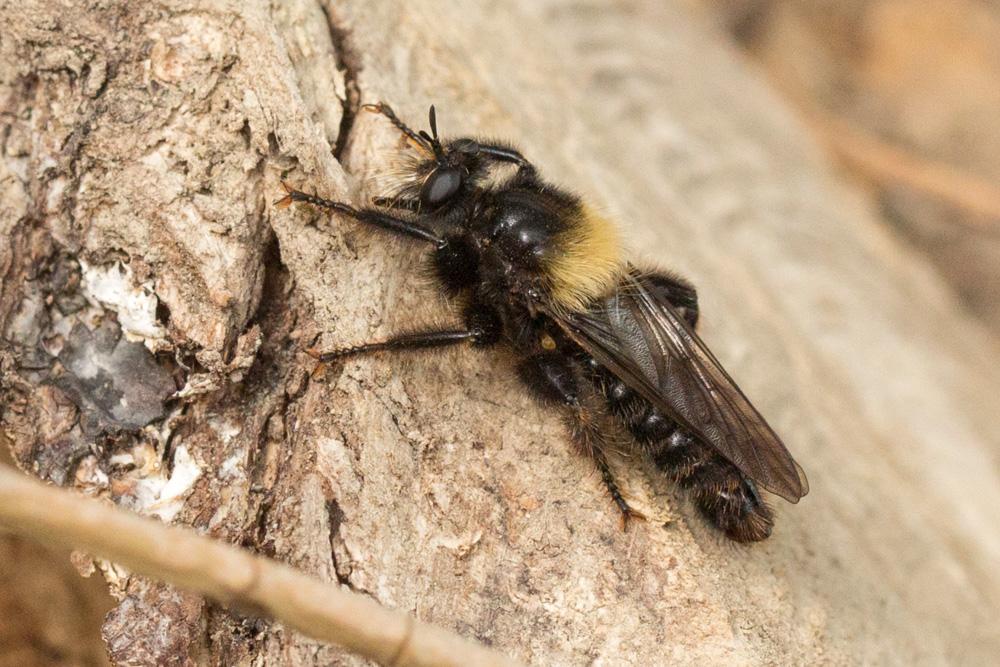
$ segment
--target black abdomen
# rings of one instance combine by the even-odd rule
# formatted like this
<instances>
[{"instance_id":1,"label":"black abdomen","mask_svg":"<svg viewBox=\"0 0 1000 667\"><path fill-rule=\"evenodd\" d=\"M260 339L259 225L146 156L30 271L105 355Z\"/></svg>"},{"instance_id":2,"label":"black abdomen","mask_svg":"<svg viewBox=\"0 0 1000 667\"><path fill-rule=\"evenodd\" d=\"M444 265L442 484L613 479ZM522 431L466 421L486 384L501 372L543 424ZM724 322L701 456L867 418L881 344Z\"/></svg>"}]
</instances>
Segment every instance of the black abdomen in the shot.
<instances>
[{"instance_id":1,"label":"black abdomen","mask_svg":"<svg viewBox=\"0 0 1000 667\"><path fill-rule=\"evenodd\" d=\"M731 539L742 542L760 541L769 537L773 524L773 514L761 498L754 483L729 461L708 445L702 443L680 427L609 372L591 360L588 364L593 380L608 401L611 408L634 438L640 450L662 471L690 492L699 510Z\"/></svg>"}]
</instances>

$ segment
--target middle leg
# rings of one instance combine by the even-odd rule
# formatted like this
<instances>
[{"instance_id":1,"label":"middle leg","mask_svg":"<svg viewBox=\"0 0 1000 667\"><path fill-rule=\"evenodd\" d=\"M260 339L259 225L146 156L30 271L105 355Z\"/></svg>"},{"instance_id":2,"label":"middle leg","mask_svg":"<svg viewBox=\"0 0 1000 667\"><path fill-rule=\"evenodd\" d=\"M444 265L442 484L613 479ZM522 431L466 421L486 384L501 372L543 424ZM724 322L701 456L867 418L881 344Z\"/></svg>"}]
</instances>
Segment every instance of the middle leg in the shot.
<instances>
[{"instance_id":1,"label":"middle leg","mask_svg":"<svg viewBox=\"0 0 1000 667\"><path fill-rule=\"evenodd\" d=\"M465 327L445 330L434 330L410 332L395 335L385 340L342 347L326 352L311 352L320 362L329 362L337 359L382 351L416 349L424 349L449 346L466 342L478 347L490 346L498 342L501 336L502 325L496 312L492 307L474 303L467 307L464 315Z\"/></svg>"}]
</instances>

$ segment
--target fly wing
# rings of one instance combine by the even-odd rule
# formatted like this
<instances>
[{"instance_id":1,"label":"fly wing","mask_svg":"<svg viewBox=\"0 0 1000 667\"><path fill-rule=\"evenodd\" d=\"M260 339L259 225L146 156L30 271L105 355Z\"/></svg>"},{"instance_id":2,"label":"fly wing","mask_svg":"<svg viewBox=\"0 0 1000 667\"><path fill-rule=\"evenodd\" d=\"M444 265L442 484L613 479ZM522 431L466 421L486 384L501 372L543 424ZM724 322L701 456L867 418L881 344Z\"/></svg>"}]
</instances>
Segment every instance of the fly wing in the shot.
<instances>
[{"instance_id":1,"label":"fly wing","mask_svg":"<svg viewBox=\"0 0 1000 667\"><path fill-rule=\"evenodd\" d=\"M614 294L594 303L586 312L547 312L573 340L627 385L699 439L716 449L746 475L768 490L794 503L808 492L808 484L804 474L775 433L700 339L671 305L639 276L627 275Z\"/></svg>"}]
</instances>

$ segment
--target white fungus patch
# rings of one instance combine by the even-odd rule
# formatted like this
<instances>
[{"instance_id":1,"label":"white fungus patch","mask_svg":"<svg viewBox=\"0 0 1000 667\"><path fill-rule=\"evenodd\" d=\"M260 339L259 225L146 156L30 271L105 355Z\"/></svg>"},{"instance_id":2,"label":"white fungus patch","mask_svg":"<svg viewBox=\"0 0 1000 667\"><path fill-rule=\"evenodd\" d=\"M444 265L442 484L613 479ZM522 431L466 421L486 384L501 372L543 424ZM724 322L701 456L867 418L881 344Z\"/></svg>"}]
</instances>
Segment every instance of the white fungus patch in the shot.
<instances>
[{"instance_id":1,"label":"white fungus patch","mask_svg":"<svg viewBox=\"0 0 1000 667\"><path fill-rule=\"evenodd\" d=\"M111 466L130 466L135 464L135 456L130 452L125 452L112 455L108 460L108 464Z\"/></svg>"},{"instance_id":2,"label":"white fungus patch","mask_svg":"<svg viewBox=\"0 0 1000 667\"><path fill-rule=\"evenodd\" d=\"M242 431L242 425L238 422L221 419L213 417L209 417L207 422L218 435L224 445L229 445L235 437L237 437Z\"/></svg>"},{"instance_id":3,"label":"white fungus patch","mask_svg":"<svg viewBox=\"0 0 1000 667\"><path fill-rule=\"evenodd\" d=\"M163 473L147 476L137 483L135 493L139 511L145 514L155 516L166 522L171 522L183 506L183 500L191 491L195 483L202 473L202 469L190 454L185 446L181 445L175 449L172 474L168 479Z\"/></svg>"},{"instance_id":4,"label":"white fungus patch","mask_svg":"<svg viewBox=\"0 0 1000 667\"><path fill-rule=\"evenodd\" d=\"M150 281L136 285L131 267L117 261L111 264L92 266L80 258L83 295L96 307L113 310L117 313L118 321L127 340L134 342L144 342L151 350L166 337L165 329L157 322L156 312L158 300Z\"/></svg>"},{"instance_id":5,"label":"white fungus patch","mask_svg":"<svg viewBox=\"0 0 1000 667\"><path fill-rule=\"evenodd\" d=\"M476 530L467 532L461 535L441 535L434 537L431 541L431 547L441 547L454 552L458 557L463 558L469 554L479 542L483 535L482 530Z\"/></svg>"},{"instance_id":6,"label":"white fungus patch","mask_svg":"<svg viewBox=\"0 0 1000 667\"><path fill-rule=\"evenodd\" d=\"M232 481L245 478L245 474L243 468L244 461L246 457L246 451L243 449L239 449L232 455L224 460L217 473L217 477L221 480L226 481Z\"/></svg>"}]
</instances>

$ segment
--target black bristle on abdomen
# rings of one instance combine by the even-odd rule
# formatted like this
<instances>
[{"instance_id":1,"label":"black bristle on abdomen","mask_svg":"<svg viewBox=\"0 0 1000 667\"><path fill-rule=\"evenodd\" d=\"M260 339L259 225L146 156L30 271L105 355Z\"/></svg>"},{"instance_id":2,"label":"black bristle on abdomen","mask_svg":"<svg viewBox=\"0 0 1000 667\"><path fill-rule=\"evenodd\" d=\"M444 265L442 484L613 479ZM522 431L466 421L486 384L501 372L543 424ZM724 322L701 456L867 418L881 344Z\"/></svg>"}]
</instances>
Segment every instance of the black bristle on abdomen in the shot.
<instances>
[{"instance_id":1,"label":"black bristle on abdomen","mask_svg":"<svg viewBox=\"0 0 1000 667\"><path fill-rule=\"evenodd\" d=\"M701 513L731 539L741 542L752 542L766 539L771 533L773 525L773 513L761 498L753 482L729 461L709 446L704 444L679 427L615 377L603 370L595 378L614 414L618 416L644 452L659 469L689 492Z\"/></svg>"}]
</instances>

